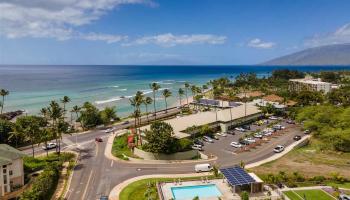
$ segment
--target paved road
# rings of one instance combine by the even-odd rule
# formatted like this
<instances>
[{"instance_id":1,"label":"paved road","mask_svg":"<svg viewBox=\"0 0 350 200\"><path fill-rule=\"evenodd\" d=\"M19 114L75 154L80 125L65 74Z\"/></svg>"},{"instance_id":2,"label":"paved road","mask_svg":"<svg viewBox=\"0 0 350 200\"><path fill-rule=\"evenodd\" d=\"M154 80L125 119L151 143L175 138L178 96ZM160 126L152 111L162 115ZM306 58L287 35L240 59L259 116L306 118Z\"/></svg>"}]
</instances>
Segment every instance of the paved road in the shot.
<instances>
[{"instance_id":1,"label":"paved road","mask_svg":"<svg viewBox=\"0 0 350 200\"><path fill-rule=\"evenodd\" d=\"M106 146L106 142L98 143L83 144L84 150L81 151L81 159L75 170L68 196L68 200L78 200L89 199L93 200L97 199L102 195L108 195L112 188L123 181L136 176L152 174L192 173L194 170L194 164L189 163L183 164L137 164L112 161L108 159L104 156L104 151ZM269 142L258 147L248 152L237 154L232 153L233 149L229 145L230 142L238 139L240 135L229 136L225 138L221 138L213 144L206 144L205 149L206 153L211 153L216 155L220 158L215 163L222 167L232 166L240 163L242 159L246 164L254 162L267 158L274 154L272 150L276 145L281 144L287 146L294 142L292 138L295 134L300 134L300 129L295 127L288 125L286 133L278 137L274 138Z\"/></svg>"}]
</instances>

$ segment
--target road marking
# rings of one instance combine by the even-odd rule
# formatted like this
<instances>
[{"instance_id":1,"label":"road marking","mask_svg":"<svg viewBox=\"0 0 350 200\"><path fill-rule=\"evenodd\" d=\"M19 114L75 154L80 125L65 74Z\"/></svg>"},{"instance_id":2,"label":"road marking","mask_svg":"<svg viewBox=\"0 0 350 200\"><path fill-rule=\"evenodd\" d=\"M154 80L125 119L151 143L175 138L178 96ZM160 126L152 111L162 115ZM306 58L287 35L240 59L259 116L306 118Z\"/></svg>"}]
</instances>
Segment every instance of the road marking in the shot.
<instances>
[{"instance_id":1,"label":"road marking","mask_svg":"<svg viewBox=\"0 0 350 200\"><path fill-rule=\"evenodd\" d=\"M86 193L91 179L93 171L91 169L90 173L86 186L81 199L84 200L85 198Z\"/></svg>"},{"instance_id":2,"label":"road marking","mask_svg":"<svg viewBox=\"0 0 350 200\"><path fill-rule=\"evenodd\" d=\"M110 167L113 167L114 161L112 159Z\"/></svg>"},{"instance_id":3,"label":"road marking","mask_svg":"<svg viewBox=\"0 0 350 200\"><path fill-rule=\"evenodd\" d=\"M98 149L100 149L98 147L100 146L95 143L95 148L96 146L95 150L96 149L95 153L95 157L97 157L98 153Z\"/></svg>"}]
</instances>

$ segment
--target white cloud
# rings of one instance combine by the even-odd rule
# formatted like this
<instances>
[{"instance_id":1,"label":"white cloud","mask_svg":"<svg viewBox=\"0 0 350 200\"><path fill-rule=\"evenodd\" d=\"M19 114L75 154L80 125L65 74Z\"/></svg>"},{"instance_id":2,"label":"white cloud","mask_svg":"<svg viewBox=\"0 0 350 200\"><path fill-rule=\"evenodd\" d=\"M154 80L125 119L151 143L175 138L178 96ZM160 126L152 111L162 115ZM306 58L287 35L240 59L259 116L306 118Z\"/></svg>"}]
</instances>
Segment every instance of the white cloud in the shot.
<instances>
[{"instance_id":1,"label":"white cloud","mask_svg":"<svg viewBox=\"0 0 350 200\"><path fill-rule=\"evenodd\" d=\"M178 45L195 44L221 44L225 43L225 42L227 38L226 36L220 36L208 34L203 34L181 35L174 35L171 33L165 33L167 34L163 34L152 36L147 36L139 38L129 43L122 44L125 46L141 45L152 44L153 44L166 47L170 47Z\"/></svg>"},{"instance_id":2,"label":"white cloud","mask_svg":"<svg viewBox=\"0 0 350 200\"><path fill-rule=\"evenodd\" d=\"M103 34L94 33L90 33L88 34L81 34L79 38L92 41L104 41L108 43L114 43L119 42L125 40L127 40L128 37L126 36L117 35Z\"/></svg>"},{"instance_id":3,"label":"white cloud","mask_svg":"<svg viewBox=\"0 0 350 200\"><path fill-rule=\"evenodd\" d=\"M338 44L346 43L350 43L350 23L348 23L339 28L334 32L328 33L329 34L314 35L313 37L306 39L305 44L306 46L313 47L325 45Z\"/></svg>"},{"instance_id":4,"label":"white cloud","mask_svg":"<svg viewBox=\"0 0 350 200\"><path fill-rule=\"evenodd\" d=\"M251 39L253 40L249 41L247 45L250 47L264 49L268 49L273 48L276 44L274 42L270 42L262 41L262 40L258 38L254 38L256 39Z\"/></svg>"},{"instance_id":5,"label":"white cloud","mask_svg":"<svg viewBox=\"0 0 350 200\"><path fill-rule=\"evenodd\" d=\"M39 38L55 38L59 40L65 40L76 36L77 32L73 30L79 26L85 25L97 20L107 12L123 4L147 4L151 6L157 6L150 0L0 0L0 25L1 23L0 35L10 38L30 37ZM113 41L113 39L107 39L107 41Z\"/></svg>"}]
</instances>

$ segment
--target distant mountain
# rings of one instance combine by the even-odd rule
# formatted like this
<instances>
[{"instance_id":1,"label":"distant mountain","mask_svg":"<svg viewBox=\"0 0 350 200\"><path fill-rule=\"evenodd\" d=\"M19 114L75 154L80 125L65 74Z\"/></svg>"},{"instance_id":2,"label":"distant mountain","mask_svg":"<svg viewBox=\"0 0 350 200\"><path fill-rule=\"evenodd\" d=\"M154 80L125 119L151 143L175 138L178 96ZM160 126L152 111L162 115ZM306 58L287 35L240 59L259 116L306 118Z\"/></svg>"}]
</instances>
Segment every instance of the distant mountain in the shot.
<instances>
[{"instance_id":1,"label":"distant mountain","mask_svg":"<svg viewBox=\"0 0 350 200\"><path fill-rule=\"evenodd\" d=\"M350 43L346 44L342 44L323 46L308 49L277 58L266 62L260 65L350 65Z\"/></svg>"}]
</instances>

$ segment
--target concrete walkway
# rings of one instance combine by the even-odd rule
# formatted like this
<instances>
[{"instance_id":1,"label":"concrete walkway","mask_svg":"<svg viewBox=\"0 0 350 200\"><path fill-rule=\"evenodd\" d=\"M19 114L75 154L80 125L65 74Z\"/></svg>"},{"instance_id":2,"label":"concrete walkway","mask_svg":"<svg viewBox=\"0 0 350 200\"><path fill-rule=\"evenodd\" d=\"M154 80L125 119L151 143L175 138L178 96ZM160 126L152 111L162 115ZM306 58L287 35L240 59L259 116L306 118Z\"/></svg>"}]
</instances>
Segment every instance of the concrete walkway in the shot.
<instances>
[{"instance_id":1,"label":"concrete walkway","mask_svg":"<svg viewBox=\"0 0 350 200\"><path fill-rule=\"evenodd\" d=\"M209 176L213 173L193 173L189 174L166 174L148 175L140 176L129 179L119 184L113 188L109 195L109 199L112 200L119 200L119 197L121 192L125 187L134 182L137 181L145 179L154 178L175 178L192 177Z\"/></svg>"}]
</instances>

